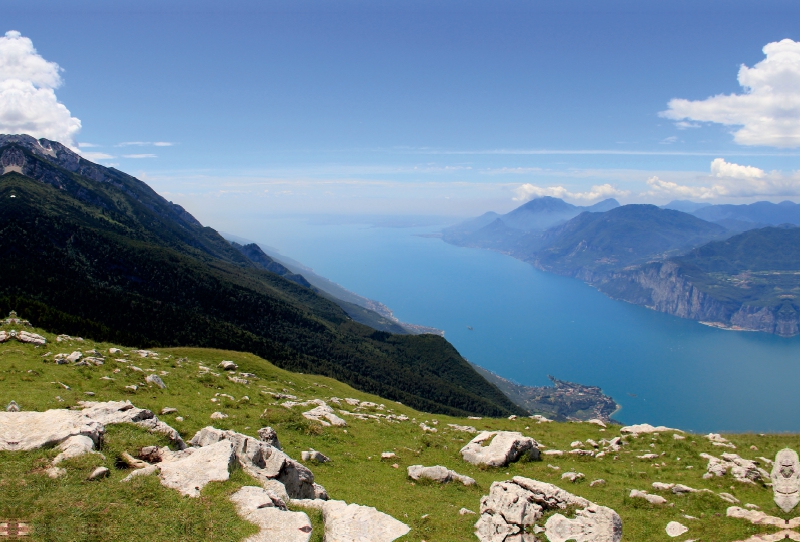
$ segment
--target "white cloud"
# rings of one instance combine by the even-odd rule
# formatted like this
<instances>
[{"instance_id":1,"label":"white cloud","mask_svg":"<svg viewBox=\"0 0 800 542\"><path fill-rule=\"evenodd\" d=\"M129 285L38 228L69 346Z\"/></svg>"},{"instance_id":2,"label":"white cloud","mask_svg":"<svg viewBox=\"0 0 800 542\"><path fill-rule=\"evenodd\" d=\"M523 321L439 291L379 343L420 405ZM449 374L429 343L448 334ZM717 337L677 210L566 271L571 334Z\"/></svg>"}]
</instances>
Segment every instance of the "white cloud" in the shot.
<instances>
[{"instance_id":1,"label":"white cloud","mask_svg":"<svg viewBox=\"0 0 800 542\"><path fill-rule=\"evenodd\" d=\"M128 155L123 155L124 158L137 159L153 158L157 158L157 155L153 154L126 154Z\"/></svg>"},{"instance_id":2,"label":"white cloud","mask_svg":"<svg viewBox=\"0 0 800 542\"><path fill-rule=\"evenodd\" d=\"M739 84L744 88L744 94L718 95L702 100L673 99L668 104L669 109L659 114L664 117L678 121L681 128L691 127L689 121L710 122L742 127L734 131L734 140L739 144L791 148L800 146L800 42L786 39L768 44L762 49L767 58L751 67L741 66L738 75Z\"/></svg>"},{"instance_id":3,"label":"white cloud","mask_svg":"<svg viewBox=\"0 0 800 542\"><path fill-rule=\"evenodd\" d=\"M69 146L75 146L74 138L81 128L80 120L72 116L67 108L57 100L54 90L61 85L60 68L56 63L47 61L37 53L30 39L22 36L18 31L8 31L0 40L0 133L13 134L21 133L57 141Z\"/></svg>"},{"instance_id":4,"label":"white cloud","mask_svg":"<svg viewBox=\"0 0 800 542\"><path fill-rule=\"evenodd\" d=\"M700 128L701 126L700 124L696 123L689 122L683 121L679 121L674 123L676 127L680 130L695 128Z\"/></svg>"},{"instance_id":5,"label":"white cloud","mask_svg":"<svg viewBox=\"0 0 800 542\"><path fill-rule=\"evenodd\" d=\"M86 159L93 161L99 160L112 159L116 157L107 153L97 152L80 152L81 156Z\"/></svg>"},{"instance_id":6,"label":"white cloud","mask_svg":"<svg viewBox=\"0 0 800 542\"><path fill-rule=\"evenodd\" d=\"M671 136L664 139L659 143L664 144L670 144L674 143L678 141L678 137L676 136Z\"/></svg>"},{"instance_id":7,"label":"white cloud","mask_svg":"<svg viewBox=\"0 0 800 542\"><path fill-rule=\"evenodd\" d=\"M623 197L629 195L628 191L618 189L610 184L596 185L592 186L589 191L581 192L573 192L562 186L541 187L530 183L524 183L514 190L515 195L513 201L526 201L538 197L549 196L564 199L587 201L617 197Z\"/></svg>"},{"instance_id":8,"label":"white cloud","mask_svg":"<svg viewBox=\"0 0 800 542\"><path fill-rule=\"evenodd\" d=\"M767 174L762 170L752 166L745 166L733 163L726 162L723 158L715 158L711 164L711 173L716 177L724 178L727 177L738 179L755 179L762 178Z\"/></svg>"},{"instance_id":9,"label":"white cloud","mask_svg":"<svg viewBox=\"0 0 800 542\"><path fill-rule=\"evenodd\" d=\"M94 148L99 147L101 146L96 144L85 142L79 142L78 141L77 146L82 149L85 148Z\"/></svg>"},{"instance_id":10,"label":"white cloud","mask_svg":"<svg viewBox=\"0 0 800 542\"><path fill-rule=\"evenodd\" d=\"M131 141L129 142L123 142L116 145L117 147L136 146L148 146L167 147L175 145L171 142L156 141L158 142L140 141Z\"/></svg>"},{"instance_id":11,"label":"white cloud","mask_svg":"<svg viewBox=\"0 0 800 542\"><path fill-rule=\"evenodd\" d=\"M768 173L756 167L729 163L720 157L711 162L711 176L706 178L712 181L710 185L685 185L663 180L657 176L650 177L647 181L649 190L641 196L699 199L707 200L716 198L745 197L793 197L800 196L800 172L794 172L788 175L775 171Z\"/></svg>"}]
</instances>

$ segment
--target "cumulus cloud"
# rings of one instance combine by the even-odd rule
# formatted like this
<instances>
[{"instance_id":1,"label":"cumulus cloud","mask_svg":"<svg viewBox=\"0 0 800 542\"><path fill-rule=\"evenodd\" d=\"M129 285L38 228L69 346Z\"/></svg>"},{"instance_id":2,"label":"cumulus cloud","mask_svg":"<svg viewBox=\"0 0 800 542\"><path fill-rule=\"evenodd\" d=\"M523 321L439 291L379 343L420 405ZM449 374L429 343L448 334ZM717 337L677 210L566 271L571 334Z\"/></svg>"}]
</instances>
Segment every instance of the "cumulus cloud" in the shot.
<instances>
[{"instance_id":1,"label":"cumulus cloud","mask_svg":"<svg viewBox=\"0 0 800 542\"><path fill-rule=\"evenodd\" d=\"M0 133L13 134L21 133L57 141L70 146L75 146L74 139L81 127L80 120L72 116L67 108L57 100L54 90L61 85L60 67L54 62L49 62L39 55L33 45L31 40L12 30L0 38Z\"/></svg>"},{"instance_id":2,"label":"cumulus cloud","mask_svg":"<svg viewBox=\"0 0 800 542\"><path fill-rule=\"evenodd\" d=\"M727 197L789 197L800 196L800 172L795 171L787 175L777 171L768 172L756 167L729 163L720 157L712 161L710 168L711 174L708 178L712 183L704 185L684 185L661 179L657 176L650 177L647 181L649 189L643 196L706 200Z\"/></svg>"},{"instance_id":3,"label":"cumulus cloud","mask_svg":"<svg viewBox=\"0 0 800 542\"><path fill-rule=\"evenodd\" d=\"M610 184L596 185L592 186L589 191L581 192L573 192L562 186L541 187L530 183L524 183L514 190L514 201L527 201L538 197L549 196L564 199L568 199L585 201L589 201L614 197L623 197L629 195L628 191L620 190Z\"/></svg>"},{"instance_id":4,"label":"cumulus cloud","mask_svg":"<svg viewBox=\"0 0 800 542\"><path fill-rule=\"evenodd\" d=\"M800 146L800 42L786 39L768 44L762 49L767 58L751 67L741 65L737 79L744 90L743 94L718 95L702 100L673 99L668 104L669 109L659 114L663 117L678 121L678 128L694 127L689 121L710 122L742 127L734 131L734 140L741 144L790 148Z\"/></svg>"}]
</instances>

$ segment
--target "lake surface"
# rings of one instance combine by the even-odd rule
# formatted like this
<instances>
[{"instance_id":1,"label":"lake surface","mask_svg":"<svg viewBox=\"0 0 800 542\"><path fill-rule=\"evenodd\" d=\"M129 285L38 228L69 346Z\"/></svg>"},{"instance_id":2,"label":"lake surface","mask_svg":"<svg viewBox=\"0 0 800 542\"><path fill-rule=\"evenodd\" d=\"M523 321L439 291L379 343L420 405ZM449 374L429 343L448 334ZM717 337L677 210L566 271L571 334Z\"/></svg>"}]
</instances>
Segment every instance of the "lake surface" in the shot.
<instances>
[{"instance_id":1,"label":"lake surface","mask_svg":"<svg viewBox=\"0 0 800 542\"><path fill-rule=\"evenodd\" d=\"M600 387L623 407L614 417L625 424L648 423L704 432L755 432L800 431L800 337L785 339L761 333L725 331L610 299L580 281L541 272L518 260L489 251L451 246L436 238L419 237L438 228L391 228L362 225L314 225L300 219L245 219L237 234L271 246L356 293L386 303L400 320L440 328L464 357L507 378L528 385L549 385L547 376Z\"/></svg>"}]
</instances>

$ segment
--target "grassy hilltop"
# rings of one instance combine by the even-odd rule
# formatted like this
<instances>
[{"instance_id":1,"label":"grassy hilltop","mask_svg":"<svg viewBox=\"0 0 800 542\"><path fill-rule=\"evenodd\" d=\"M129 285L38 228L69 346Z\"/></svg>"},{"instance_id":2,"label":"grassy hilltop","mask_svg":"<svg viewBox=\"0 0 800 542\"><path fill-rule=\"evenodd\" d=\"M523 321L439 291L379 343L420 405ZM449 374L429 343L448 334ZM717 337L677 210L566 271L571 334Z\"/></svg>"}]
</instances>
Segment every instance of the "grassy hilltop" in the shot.
<instances>
[{"instance_id":1,"label":"grassy hilltop","mask_svg":"<svg viewBox=\"0 0 800 542\"><path fill-rule=\"evenodd\" d=\"M200 348L157 348L158 359L140 357L129 347L91 341L56 342L56 335L37 329L49 342L41 348L13 341L0 344L0 405L15 399L24 411L74 407L79 400L130 400L135 406L159 412L164 407L178 408L177 413L159 417L188 438L207 424L252 435L267 424L276 430L286 453L298 460L303 449L315 448L333 459L327 464L307 464L332 498L372 506L408 524L413 530L402 540L449 541L476 540L472 531L477 515L458 515L462 507L478 512L481 496L487 494L491 483L519 475L551 483L617 511L623 520L625 541L668 541L664 528L673 519L690 527L689 533L675 540L734 541L774 529L725 516L729 505L716 494L727 491L743 503L757 504L767 514L787 518L772 501L772 490L762 484L743 484L728 476L703 480L707 462L698 454L735 452L746 458L771 457L782 447L800 448L797 435L726 435L737 449L714 447L704 436L687 434L685 440L673 440L673 432L624 438L623 450L603 458L567 456L513 464L505 468L477 468L461 460L459 450L473 435L450 428L448 424L470 425L480 430L514 430L533 437L547 448L569 450L572 441L618 437L620 426L601 427L587 423L540 423L528 418L463 418L427 413L359 391L330 378L286 371L252 354ZM226 497L242 486L255 482L238 469L227 483L210 483L196 500L161 486L154 475L123 484L118 482L130 472L118 458L125 451L134 454L144 445L168 445L166 438L130 425L109 425L101 453L65 462L67 476L53 480L44 475L44 467L58 453L54 448L28 452L0 452L0 517L30 522L34 530L30 540L57 541L136 540L241 540L257 529L239 518ZM352 398L384 405L360 410L363 414L408 416L408 421L388 421L380 416L363 420L344 415L348 427L325 427L301 417L302 407L286 408L271 393L296 395L298 400ZM477 487L411 482L405 470L411 464L441 465L477 479ZM53 355L92 349L102 352L106 359L102 366L56 365ZM650 485L656 481L678 483L715 492L680 496L654 490ZM230 381L217 366L223 360L233 360L241 371L258 375L246 385ZM663 495L670 504L657 506L628 496L632 488ZM112 470L109 479L86 481L89 471L102 465ZM146 374L161 374L167 389L143 385ZM585 478L574 484L560 478L565 471L584 472ZM309 512L315 527L312 540L322 541L321 518ZM635 457L649 453L663 454L655 462ZM228 414L227 420L209 420L215 410ZM396 452L397 458L382 462L381 452ZM438 428L436 433L422 432L419 423ZM122 347L124 354L108 355L110 347ZM589 482L602 478L607 484L590 487ZM342 401L342 409L356 410ZM200 364L212 370L203 374Z\"/></svg>"}]
</instances>

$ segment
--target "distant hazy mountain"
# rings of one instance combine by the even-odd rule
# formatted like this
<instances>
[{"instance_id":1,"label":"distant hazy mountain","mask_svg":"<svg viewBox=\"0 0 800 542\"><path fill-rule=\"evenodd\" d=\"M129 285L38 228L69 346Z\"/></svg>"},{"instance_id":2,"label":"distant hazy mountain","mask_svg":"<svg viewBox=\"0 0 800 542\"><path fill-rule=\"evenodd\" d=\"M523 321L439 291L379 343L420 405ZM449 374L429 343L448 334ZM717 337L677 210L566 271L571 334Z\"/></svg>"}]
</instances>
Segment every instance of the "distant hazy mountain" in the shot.
<instances>
[{"instance_id":1,"label":"distant hazy mountain","mask_svg":"<svg viewBox=\"0 0 800 542\"><path fill-rule=\"evenodd\" d=\"M784 201L777 204L765 201L740 205L712 205L704 207L692 212L697 217L714 222L719 222L724 220L751 223L756 227L760 225L773 225L788 224L800 225L800 205L790 201Z\"/></svg>"},{"instance_id":2,"label":"distant hazy mountain","mask_svg":"<svg viewBox=\"0 0 800 542\"><path fill-rule=\"evenodd\" d=\"M707 203L703 203L686 200L674 200L664 205L660 208L676 210L688 213L692 213L704 207L707 207L712 204Z\"/></svg>"},{"instance_id":3,"label":"distant hazy mountain","mask_svg":"<svg viewBox=\"0 0 800 542\"><path fill-rule=\"evenodd\" d=\"M658 207L653 205L625 205L603 213L583 213L565 224L546 231L542 237L542 248L525 258L542 268L569 275L580 275L590 271L617 269L655 259L662 259L679 254L714 239L725 237L728 231L723 227L700 219L687 213Z\"/></svg>"},{"instance_id":4,"label":"distant hazy mountain","mask_svg":"<svg viewBox=\"0 0 800 542\"><path fill-rule=\"evenodd\" d=\"M560 199L546 196L534 199L503 215L491 212L444 229L442 233L445 241L454 244L466 246L474 246L499 250L508 250L517 241L529 233L543 231L558 224L563 223L584 212L603 212L619 206L615 199L607 199L591 206L575 206Z\"/></svg>"}]
</instances>

